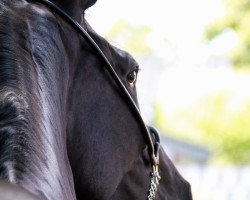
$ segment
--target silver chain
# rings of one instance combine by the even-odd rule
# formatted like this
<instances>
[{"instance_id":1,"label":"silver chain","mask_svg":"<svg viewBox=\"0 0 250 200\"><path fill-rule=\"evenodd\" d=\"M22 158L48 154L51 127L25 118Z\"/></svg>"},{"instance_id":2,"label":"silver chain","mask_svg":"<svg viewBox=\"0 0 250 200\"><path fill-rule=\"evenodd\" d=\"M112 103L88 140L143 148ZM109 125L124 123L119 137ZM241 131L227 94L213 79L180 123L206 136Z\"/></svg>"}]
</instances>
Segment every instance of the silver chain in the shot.
<instances>
[{"instance_id":1,"label":"silver chain","mask_svg":"<svg viewBox=\"0 0 250 200\"><path fill-rule=\"evenodd\" d=\"M159 182L161 178L160 174L159 173L158 165L154 165L153 167L153 171L151 175L151 181L150 185L149 194L147 198L147 200L154 200L156 196L157 188L159 184Z\"/></svg>"}]
</instances>

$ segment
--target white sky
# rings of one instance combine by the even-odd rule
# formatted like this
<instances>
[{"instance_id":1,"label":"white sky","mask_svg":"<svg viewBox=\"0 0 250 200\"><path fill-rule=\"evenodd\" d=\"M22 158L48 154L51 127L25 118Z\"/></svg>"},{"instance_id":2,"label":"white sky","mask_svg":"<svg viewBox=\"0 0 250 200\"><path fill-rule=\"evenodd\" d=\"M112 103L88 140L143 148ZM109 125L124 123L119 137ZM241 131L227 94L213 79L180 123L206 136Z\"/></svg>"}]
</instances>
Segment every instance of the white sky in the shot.
<instances>
[{"instance_id":1,"label":"white sky","mask_svg":"<svg viewBox=\"0 0 250 200\"><path fill-rule=\"evenodd\" d=\"M189 66L198 65L212 55L221 55L233 48L237 42L237 39L232 31L226 31L226 37L220 37L208 47L205 43L203 34L206 26L212 22L217 18L222 17L226 11L221 1L223 0L156 0L152 1L140 0L100 0L86 12L86 17L89 22L96 31L103 36L105 36L115 23L123 18L133 25L147 25L151 27L153 31L148 38L148 44L156 55L167 61L174 59L178 59L178 65ZM116 41L115 45L119 47L119 42Z\"/></svg>"},{"instance_id":2,"label":"white sky","mask_svg":"<svg viewBox=\"0 0 250 200\"><path fill-rule=\"evenodd\" d=\"M224 15L225 9L220 0L156 0L152 1L142 0L99 0L93 7L88 10L86 15L88 20L95 30L102 35L105 35L115 23L117 21L121 19L126 19L132 24L144 25L145 24L153 27L154 39L152 43L157 43L163 37L179 45L184 49L197 44L201 38L204 27L216 18Z\"/></svg>"},{"instance_id":3,"label":"white sky","mask_svg":"<svg viewBox=\"0 0 250 200\"><path fill-rule=\"evenodd\" d=\"M108 30L113 23L120 19L127 19L131 22L137 24L148 24L155 28L168 34L174 33L180 35L182 38L182 31L192 32L197 35L197 30L199 33L201 26L208 23L216 17L222 16L225 12L223 5L219 0L191 0L187 1L185 0L156 0L152 1L140 0L99 0L94 6L87 11L87 18L96 29L99 32L103 34ZM190 30L190 24L193 27Z\"/></svg>"}]
</instances>

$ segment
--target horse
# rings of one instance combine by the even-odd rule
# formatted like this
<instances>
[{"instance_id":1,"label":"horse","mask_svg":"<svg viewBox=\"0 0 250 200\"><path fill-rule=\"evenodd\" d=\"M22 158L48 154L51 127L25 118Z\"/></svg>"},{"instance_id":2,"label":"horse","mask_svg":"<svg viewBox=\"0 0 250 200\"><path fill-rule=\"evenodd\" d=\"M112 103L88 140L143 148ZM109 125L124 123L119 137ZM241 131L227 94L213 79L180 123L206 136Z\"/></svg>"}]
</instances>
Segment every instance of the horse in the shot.
<instances>
[{"instance_id":1,"label":"horse","mask_svg":"<svg viewBox=\"0 0 250 200\"><path fill-rule=\"evenodd\" d=\"M46 5L38 1L13 0L13 1L2 0L0 4L0 147L0 177L4 180L13 184L18 185L39 198L48 200L103 199L148 199L148 192L151 185L152 165L150 151L150 145L131 107L124 99L124 95L104 65L106 65L90 44L87 39L80 36L67 21ZM94 4L97 0L54 0L53 3L58 6L82 25L87 32L96 42L105 56L112 64L122 83L137 106L136 83L139 65L130 54L111 45L94 31L84 18L84 11ZM173 199L188 200L192 199L190 184L183 179L160 146L159 153L159 172L161 177L155 199ZM152 135L152 140L156 141L157 137Z\"/></svg>"}]
</instances>

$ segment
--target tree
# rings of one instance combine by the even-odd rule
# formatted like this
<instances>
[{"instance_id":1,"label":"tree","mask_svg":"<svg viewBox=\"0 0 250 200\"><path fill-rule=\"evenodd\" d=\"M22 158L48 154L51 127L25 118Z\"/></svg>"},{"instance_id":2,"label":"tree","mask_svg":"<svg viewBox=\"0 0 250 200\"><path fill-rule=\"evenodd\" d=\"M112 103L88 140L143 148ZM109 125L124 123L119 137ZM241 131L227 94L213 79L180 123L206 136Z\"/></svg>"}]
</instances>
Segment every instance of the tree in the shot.
<instances>
[{"instance_id":1,"label":"tree","mask_svg":"<svg viewBox=\"0 0 250 200\"><path fill-rule=\"evenodd\" d=\"M174 136L200 144L211 150L213 154L213 161L222 163L245 164L250 164L250 158L250 104L248 100L243 101L244 97L239 98L235 98L236 94L228 92L220 92L215 94L210 94L199 99L192 105L180 110L174 114L168 115L168 113L164 113L161 104L157 103L155 107L155 114L154 123L163 133L166 132Z\"/></svg>"},{"instance_id":2,"label":"tree","mask_svg":"<svg viewBox=\"0 0 250 200\"><path fill-rule=\"evenodd\" d=\"M206 31L206 37L210 40L214 38L224 32L225 30L230 29L234 31L237 34L239 41L238 45L230 54L236 68L246 68L250 69L250 28L249 24L250 14L250 1L248 0L223 0L227 9L227 14L222 18L217 20L213 23L210 25Z\"/></svg>"}]
</instances>

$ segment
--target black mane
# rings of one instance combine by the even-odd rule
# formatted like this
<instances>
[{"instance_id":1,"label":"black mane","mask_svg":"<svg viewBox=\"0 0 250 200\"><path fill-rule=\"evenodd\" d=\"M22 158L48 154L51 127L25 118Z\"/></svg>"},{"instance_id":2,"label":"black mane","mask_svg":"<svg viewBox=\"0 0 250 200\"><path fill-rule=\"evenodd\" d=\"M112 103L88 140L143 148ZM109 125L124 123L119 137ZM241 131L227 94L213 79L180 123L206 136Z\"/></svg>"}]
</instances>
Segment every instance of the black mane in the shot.
<instances>
[{"instance_id":1,"label":"black mane","mask_svg":"<svg viewBox=\"0 0 250 200\"><path fill-rule=\"evenodd\" d=\"M58 23L55 17L46 9L36 6L32 6L23 1L9 1L7 2L1 2L0 7L1 12L0 17L0 177L13 183L20 184L35 193L39 193L46 198L55 199L66 199L73 195L71 190L72 186L72 178L61 178L66 174L71 174L70 167L68 167L67 154L65 148L66 142L65 131L63 131L65 100L65 94L59 89L68 85L61 82L60 74L64 74L65 69L69 66L65 50L58 27Z\"/></svg>"},{"instance_id":2,"label":"black mane","mask_svg":"<svg viewBox=\"0 0 250 200\"><path fill-rule=\"evenodd\" d=\"M29 126L30 109L28 106L28 95L30 95L27 89L26 80L31 78L26 77L27 72L24 70L33 65L32 61L30 58L30 46L27 42L28 35L23 29L28 28L23 15L25 13L20 11L14 12L10 1L4 1L6 2L1 2L0 8L1 12L0 23L0 149L0 171L1 177L9 180L9 181L18 183L23 179L22 175L26 168L26 162L30 163L32 147L29 143L33 130ZM5 5L7 3L11 5Z\"/></svg>"}]
</instances>

